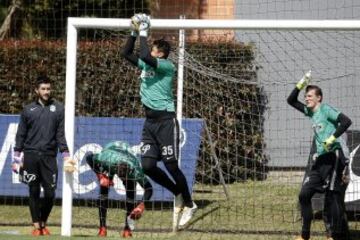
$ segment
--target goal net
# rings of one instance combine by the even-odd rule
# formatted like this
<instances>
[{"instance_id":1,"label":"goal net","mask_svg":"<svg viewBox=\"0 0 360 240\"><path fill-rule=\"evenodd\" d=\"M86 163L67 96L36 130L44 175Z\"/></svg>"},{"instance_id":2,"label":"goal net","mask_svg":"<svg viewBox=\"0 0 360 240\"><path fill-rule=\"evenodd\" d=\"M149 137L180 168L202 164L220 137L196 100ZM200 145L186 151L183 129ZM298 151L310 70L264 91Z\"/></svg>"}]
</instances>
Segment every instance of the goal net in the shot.
<instances>
[{"instance_id":1,"label":"goal net","mask_svg":"<svg viewBox=\"0 0 360 240\"><path fill-rule=\"evenodd\" d=\"M222 30L213 21L173 21L154 19L151 39L164 38L170 42L173 48L170 58L183 74L177 77L174 92L177 98L182 97L182 101L177 103L177 110L181 109L182 138L181 143L181 165L199 210L190 223L179 233L189 239L201 238L214 239L224 236L235 239L237 234L261 236L295 235L300 229L301 223L297 200L310 152L312 133L310 121L286 104L286 98L305 72L312 70L313 82L324 90L324 101L336 107L355 121L347 135L350 151L358 145L358 125L355 119L359 114L356 98L360 85L358 78L359 74L358 25L349 30L347 23L326 22L322 25L318 22L275 22L271 23L256 21L245 23L230 20ZM73 99L66 98L67 107L75 102L74 154L79 163L79 170L74 176L73 185L74 206L72 210L74 228L97 228L98 194L98 184L95 176L86 164L83 156L90 150L98 150L106 143L113 140L127 141L136 152L140 143L144 115L139 96L139 72L119 56L128 35L127 29L116 27L120 23L105 25L93 21L96 28L83 18L84 27L79 27L76 62L76 78L68 68L66 95L76 94ZM136 223L135 236L157 238L171 234L173 219L173 198L165 189L153 183L155 189L153 198L147 203L144 217ZM124 204L124 189L121 181L116 180L114 188L110 194L108 217L108 227L118 230L122 228L125 219ZM349 203L356 204L358 198L356 176L347 194ZM75 55L73 45L68 39L67 68L75 64L71 60ZM320 217L312 226L316 235L325 231ZM182 49L177 29L182 27L186 28L184 49ZM322 199L320 194L314 201L314 211L321 213ZM86 26L95 28L91 38L80 34ZM351 222L351 229L358 229L358 222ZM141 199L142 189L138 188L137 197ZM76 79L76 88L71 84ZM350 212L354 214L354 208L349 208ZM176 90L180 86L184 91ZM308 28L301 24L309 24Z\"/></svg>"},{"instance_id":2,"label":"goal net","mask_svg":"<svg viewBox=\"0 0 360 240\"><path fill-rule=\"evenodd\" d=\"M300 232L301 220L298 205L298 195L309 158L312 135L311 122L285 102L297 82L308 70L312 71L313 83L320 86L324 93L324 100L351 118L353 123L345 135L352 156L351 179L345 198L351 230L359 230L357 210L360 199L360 160L357 151L360 140L359 123L360 111L358 97L360 86L359 21L239 21L162 20L153 18L149 44L156 38L164 38L172 44L170 59L177 68L174 89L182 128L181 137L181 167L185 174L194 199L199 208L191 221L177 232L181 239L256 239L288 239ZM96 177L85 161L84 155L90 151L98 152L108 142L118 140L127 142L138 157L144 114L139 95L139 71L123 59L120 53L129 34L129 19L85 19L75 19L69 27L68 45L58 42L48 43L30 42L28 47L15 43L0 42L0 57L2 61L0 78L6 83L16 75L12 83L1 85L0 97L11 100L1 105L2 112L18 114L14 109L31 98L28 82L37 75L36 64L44 59L50 76L54 81L54 91L60 99L65 92L67 140L79 167L73 176L60 176L56 195L57 201L48 222L51 227L62 227L62 235L95 236L98 230L99 185ZM1 204L0 224L8 231L8 226L28 226L30 219L27 198L29 189L18 181L18 176L10 171L12 149L16 131L18 116L0 115L0 126L2 147L0 156ZM153 182L154 195L146 204L146 209L133 234L134 239L165 239L173 236L173 195ZM117 237L125 222L125 193L122 181L115 177L115 186L110 190L107 223L110 236ZM321 239L325 228L322 219L322 196L317 194L313 202L315 220L311 228ZM144 190L137 186L137 200L141 199ZM67 74L66 91L63 80L65 61ZM179 33L180 28L186 28L184 36ZM138 41L134 52L139 51ZM303 93L298 99L303 102ZM180 41L182 35L186 41Z\"/></svg>"}]
</instances>

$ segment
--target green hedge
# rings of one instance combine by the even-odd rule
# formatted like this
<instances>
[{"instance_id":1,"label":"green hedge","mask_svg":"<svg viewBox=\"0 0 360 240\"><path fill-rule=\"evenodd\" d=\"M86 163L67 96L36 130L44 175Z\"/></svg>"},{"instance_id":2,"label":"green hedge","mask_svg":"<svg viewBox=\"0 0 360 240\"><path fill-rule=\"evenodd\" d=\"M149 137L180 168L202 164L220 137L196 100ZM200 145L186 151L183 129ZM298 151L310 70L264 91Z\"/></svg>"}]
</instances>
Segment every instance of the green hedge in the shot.
<instances>
[{"instance_id":1,"label":"green hedge","mask_svg":"<svg viewBox=\"0 0 360 240\"><path fill-rule=\"evenodd\" d=\"M266 178L268 157L264 153L263 115L267 104L267 99L262 89L256 85L257 76L254 64L254 50L252 46L241 44L187 44L187 50L197 61L186 61L184 89L184 116L190 118L204 118L211 137L211 142L204 131L196 179L201 182L217 184L219 177L210 145L212 143L224 174L226 182L240 181L250 179L262 180ZM122 40L101 42L81 42L78 47L77 68L76 115L87 116L141 117L143 114L139 96L139 72L120 57ZM39 71L44 71L56 82L53 84L55 97L63 102L65 87L65 76L66 50L64 42L35 42L5 41L0 43L0 102L0 109L2 113L16 114L21 111L23 104L30 102L33 97L33 83ZM246 84L223 77L213 76L219 73L252 83ZM197 66L197 62L201 62L201 66Z\"/></svg>"}]
</instances>

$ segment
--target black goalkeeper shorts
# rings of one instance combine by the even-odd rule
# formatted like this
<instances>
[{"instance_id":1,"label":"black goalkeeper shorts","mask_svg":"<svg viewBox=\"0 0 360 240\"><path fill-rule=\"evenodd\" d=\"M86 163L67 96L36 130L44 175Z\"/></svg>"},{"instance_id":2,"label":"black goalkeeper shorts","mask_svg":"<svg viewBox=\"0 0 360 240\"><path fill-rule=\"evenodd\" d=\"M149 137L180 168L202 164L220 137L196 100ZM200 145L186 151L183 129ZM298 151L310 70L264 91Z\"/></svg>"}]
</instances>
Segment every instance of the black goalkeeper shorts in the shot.
<instances>
[{"instance_id":1,"label":"black goalkeeper shorts","mask_svg":"<svg viewBox=\"0 0 360 240\"><path fill-rule=\"evenodd\" d=\"M46 187L54 189L56 188L58 175L57 161L55 156L44 155L43 153L39 152L24 152L24 159L23 166L20 172L20 180L24 183L30 185L34 185L41 184L44 188Z\"/></svg>"},{"instance_id":2,"label":"black goalkeeper shorts","mask_svg":"<svg viewBox=\"0 0 360 240\"><path fill-rule=\"evenodd\" d=\"M151 158L164 161L165 162L172 162L178 160L179 148L179 125L177 119L174 117L170 118L162 119L151 119L147 118L144 124L142 133L141 152L141 158Z\"/></svg>"},{"instance_id":3,"label":"black goalkeeper shorts","mask_svg":"<svg viewBox=\"0 0 360 240\"><path fill-rule=\"evenodd\" d=\"M330 152L320 156L315 160L315 163L305 177L302 188L305 190L310 188L316 192L322 193L326 190L341 192L343 192L347 185L342 182L342 171L344 170L346 159L341 149L339 149L334 152Z\"/></svg>"}]
</instances>

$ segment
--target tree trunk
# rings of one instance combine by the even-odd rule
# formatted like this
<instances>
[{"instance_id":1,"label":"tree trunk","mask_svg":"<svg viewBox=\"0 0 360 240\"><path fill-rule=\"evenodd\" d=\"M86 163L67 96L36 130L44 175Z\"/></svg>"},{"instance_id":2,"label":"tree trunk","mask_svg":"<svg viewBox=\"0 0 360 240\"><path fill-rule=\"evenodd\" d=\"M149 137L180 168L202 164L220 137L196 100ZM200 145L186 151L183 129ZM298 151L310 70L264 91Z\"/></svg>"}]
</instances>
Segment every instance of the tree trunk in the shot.
<instances>
[{"instance_id":1,"label":"tree trunk","mask_svg":"<svg viewBox=\"0 0 360 240\"><path fill-rule=\"evenodd\" d=\"M0 40L4 40L6 38L10 36L14 29L12 29L16 26L15 23L15 18L17 14L20 10L21 4L21 0L13 0L8 10L8 13L3 23L0 28Z\"/></svg>"}]
</instances>

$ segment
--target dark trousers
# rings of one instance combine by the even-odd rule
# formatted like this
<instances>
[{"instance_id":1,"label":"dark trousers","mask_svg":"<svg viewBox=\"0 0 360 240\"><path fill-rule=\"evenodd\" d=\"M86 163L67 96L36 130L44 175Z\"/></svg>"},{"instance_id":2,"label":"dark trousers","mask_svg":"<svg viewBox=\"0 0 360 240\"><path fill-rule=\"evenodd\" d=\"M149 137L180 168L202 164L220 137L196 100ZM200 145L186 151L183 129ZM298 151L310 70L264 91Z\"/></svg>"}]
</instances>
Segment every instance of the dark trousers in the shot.
<instances>
[{"instance_id":1,"label":"dark trousers","mask_svg":"<svg viewBox=\"0 0 360 240\"><path fill-rule=\"evenodd\" d=\"M47 155L41 152L37 152L24 152L24 163L20 173L21 177L21 181L25 183L29 186L29 206L33 224L36 222L41 222L46 223L49 215L52 209L54 203L58 172L57 165L56 157ZM44 197L40 199L41 187L43 187L44 193Z\"/></svg>"},{"instance_id":2,"label":"dark trousers","mask_svg":"<svg viewBox=\"0 0 360 240\"><path fill-rule=\"evenodd\" d=\"M344 227L345 221L347 226L345 210L344 197L344 190L346 187L341 179L343 170L345 166L343 161L344 156L341 150L337 150L336 152L332 152L322 155L317 158L315 163L311 168L303 183L299 196L299 199L301 207L301 214L303 219L302 230L302 235L304 239L308 239L310 236L310 231L313 214L311 200L315 193L325 193L325 215L326 223L331 232L331 236L335 239L347 239L342 237L346 235L343 231L349 228Z\"/></svg>"}]
</instances>

